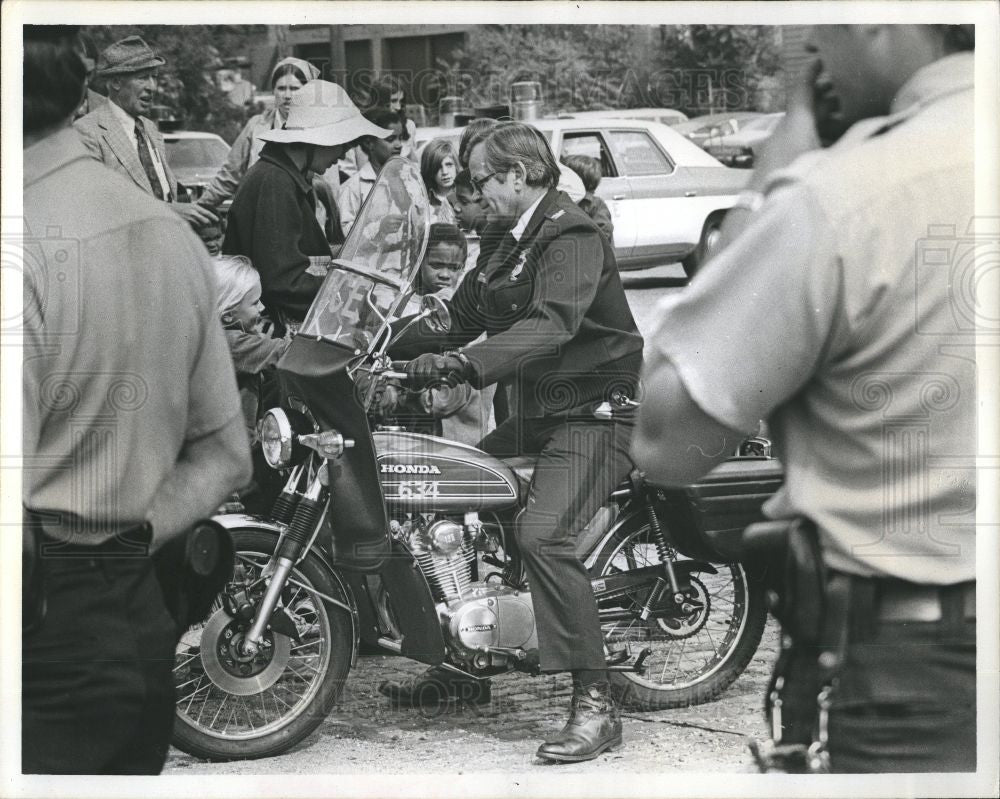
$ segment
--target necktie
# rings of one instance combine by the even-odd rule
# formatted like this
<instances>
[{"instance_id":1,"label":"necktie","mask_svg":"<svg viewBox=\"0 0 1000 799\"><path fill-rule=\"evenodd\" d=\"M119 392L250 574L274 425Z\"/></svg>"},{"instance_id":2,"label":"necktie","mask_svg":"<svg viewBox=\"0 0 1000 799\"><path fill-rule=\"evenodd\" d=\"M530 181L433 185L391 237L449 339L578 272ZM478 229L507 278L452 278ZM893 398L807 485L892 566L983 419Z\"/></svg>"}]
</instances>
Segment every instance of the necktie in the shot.
<instances>
[{"instance_id":1,"label":"necktie","mask_svg":"<svg viewBox=\"0 0 1000 799\"><path fill-rule=\"evenodd\" d=\"M153 195L158 199L163 200L164 198L162 185L152 161L145 134L140 121L136 118L135 125L135 136L137 141L139 158L152 189Z\"/></svg>"}]
</instances>

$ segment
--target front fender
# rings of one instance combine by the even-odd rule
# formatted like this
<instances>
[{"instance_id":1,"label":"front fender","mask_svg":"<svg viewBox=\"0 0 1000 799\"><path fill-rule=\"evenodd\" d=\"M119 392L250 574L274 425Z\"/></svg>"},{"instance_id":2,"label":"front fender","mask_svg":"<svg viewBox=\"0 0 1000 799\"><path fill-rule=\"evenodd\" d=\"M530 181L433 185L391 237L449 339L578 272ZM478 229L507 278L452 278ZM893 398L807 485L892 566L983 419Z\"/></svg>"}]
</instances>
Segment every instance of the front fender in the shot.
<instances>
[{"instance_id":1,"label":"front fender","mask_svg":"<svg viewBox=\"0 0 1000 799\"><path fill-rule=\"evenodd\" d=\"M312 550L321 566L328 574L338 589L339 597L333 597L317 592L321 598L325 600L330 608L348 612L351 620L352 638L352 669L356 664L360 632L356 598L337 570L333 568L317 550ZM232 533L242 530L256 530L274 536L276 545L286 527L264 517L241 513L217 514L211 518Z\"/></svg>"}]
</instances>

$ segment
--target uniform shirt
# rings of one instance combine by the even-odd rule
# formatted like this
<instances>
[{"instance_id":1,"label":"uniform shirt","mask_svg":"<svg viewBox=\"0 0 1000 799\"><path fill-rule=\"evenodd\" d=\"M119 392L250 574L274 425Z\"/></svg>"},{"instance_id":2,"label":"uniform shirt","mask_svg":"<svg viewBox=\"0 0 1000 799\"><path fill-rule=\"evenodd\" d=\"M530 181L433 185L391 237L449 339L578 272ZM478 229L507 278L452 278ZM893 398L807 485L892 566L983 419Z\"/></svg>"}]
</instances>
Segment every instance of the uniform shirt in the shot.
<instances>
[{"instance_id":1,"label":"uniform shirt","mask_svg":"<svg viewBox=\"0 0 1000 799\"><path fill-rule=\"evenodd\" d=\"M776 178L778 185L743 235L709 262L687 290L661 303L662 322L649 345L671 361L693 400L706 413L728 427L749 431L767 417L786 472L786 486L764 509L774 518L800 514L812 518L821 530L827 563L835 569L865 575L888 575L921 583L948 584L974 578L974 541L976 422L974 340L971 311L958 292L970 280L974 247L973 54L952 55L920 70L899 92L890 117L858 123L833 148L803 157Z\"/></svg>"},{"instance_id":2,"label":"uniform shirt","mask_svg":"<svg viewBox=\"0 0 1000 799\"><path fill-rule=\"evenodd\" d=\"M24 232L25 236L23 410L23 501L28 508L50 515L46 530L60 538L74 535L74 525L57 525L58 518L76 517L89 524L77 541L95 543L143 520L158 488L174 467L184 442L215 433L240 412L233 367L215 310L215 285L207 253L186 222L164 205L91 158L75 129L64 129L24 150Z\"/></svg>"},{"instance_id":3,"label":"uniform shirt","mask_svg":"<svg viewBox=\"0 0 1000 799\"><path fill-rule=\"evenodd\" d=\"M126 136L133 146L138 157L139 149L139 143L135 134L136 125L142 123L111 100L108 100L108 105L113 115L121 125ZM169 184L161 161L155 147L152 146L148 136L144 136L144 141L156 174L161 186L161 193L163 197L168 197L171 193Z\"/></svg>"},{"instance_id":4,"label":"uniform shirt","mask_svg":"<svg viewBox=\"0 0 1000 799\"><path fill-rule=\"evenodd\" d=\"M430 334L422 323L407 330L393 348L393 357L413 357L419 353L460 344L474 370L473 385L478 388L498 382L511 385L519 415L529 419L571 413L606 399L614 389L623 389L634 396L641 358L642 343L623 290L613 250L588 217L562 192L550 189L535 206L517 241L507 233L497 245L498 227L485 229L483 239L491 248L481 250L478 266L463 278L449 306L453 324L448 334ZM488 338L476 341L484 331Z\"/></svg>"}]
</instances>

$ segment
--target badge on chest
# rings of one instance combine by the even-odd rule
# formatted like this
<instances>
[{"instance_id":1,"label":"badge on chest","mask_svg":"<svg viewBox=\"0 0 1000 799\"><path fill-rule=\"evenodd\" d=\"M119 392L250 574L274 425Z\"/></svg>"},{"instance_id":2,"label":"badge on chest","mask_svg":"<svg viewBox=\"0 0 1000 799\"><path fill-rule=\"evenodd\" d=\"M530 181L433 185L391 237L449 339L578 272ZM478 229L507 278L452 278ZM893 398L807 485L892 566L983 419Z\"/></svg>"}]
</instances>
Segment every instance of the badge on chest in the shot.
<instances>
[{"instance_id":1,"label":"badge on chest","mask_svg":"<svg viewBox=\"0 0 1000 799\"><path fill-rule=\"evenodd\" d=\"M525 251L520 253L518 260L510 274L509 279L512 282L516 281L524 269L528 255L528 251Z\"/></svg>"}]
</instances>

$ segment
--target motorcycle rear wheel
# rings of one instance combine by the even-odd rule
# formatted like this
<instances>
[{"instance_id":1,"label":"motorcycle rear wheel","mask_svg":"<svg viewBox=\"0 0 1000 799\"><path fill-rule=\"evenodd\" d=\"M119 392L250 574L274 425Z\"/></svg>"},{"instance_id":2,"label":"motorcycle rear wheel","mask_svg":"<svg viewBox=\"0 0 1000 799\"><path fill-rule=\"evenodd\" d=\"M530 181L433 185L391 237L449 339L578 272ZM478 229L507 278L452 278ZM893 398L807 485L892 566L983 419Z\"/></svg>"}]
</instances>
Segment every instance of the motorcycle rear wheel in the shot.
<instances>
[{"instance_id":1,"label":"motorcycle rear wheel","mask_svg":"<svg viewBox=\"0 0 1000 799\"><path fill-rule=\"evenodd\" d=\"M220 598L207 622L188 629L177 646L174 672L177 697L173 745L193 756L214 761L261 758L281 754L297 744L317 728L338 700L352 661L352 622L343 609L325 603L313 590L339 597L339 590L323 563L311 552L293 570L280 602L298 632L298 640L269 628L259 656L244 662L234 657L231 642L245 630L223 610ZM233 534L237 564L242 564L248 586L258 581L277 541L274 535L256 530L235 530Z\"/></svg>"},{"instance_id":2,"label":"motorcycle rear wheel","mask_svg":"<svg viewBox=\"0 0 1000 799\"><path fill-rule=\"evenodd\" d=\"M635 616L631 620L602 623L602 632L610 649L627 642L634 652L646 647L652 649L642 674L629 672L611 672L612 687L624 705L640 710L659 710L701 704L715 699L741 675L756 652L766 623L767 613L764 589L739 563L711 564L719 572L694 571L691 582L699 609L684 618L642 620L638 614L649 590L601 602L600 607L635 609ZM593 576L602 576L660 563L649 525L637 523L606 543L591 569Z\"/></svg>"}]
</instances>

